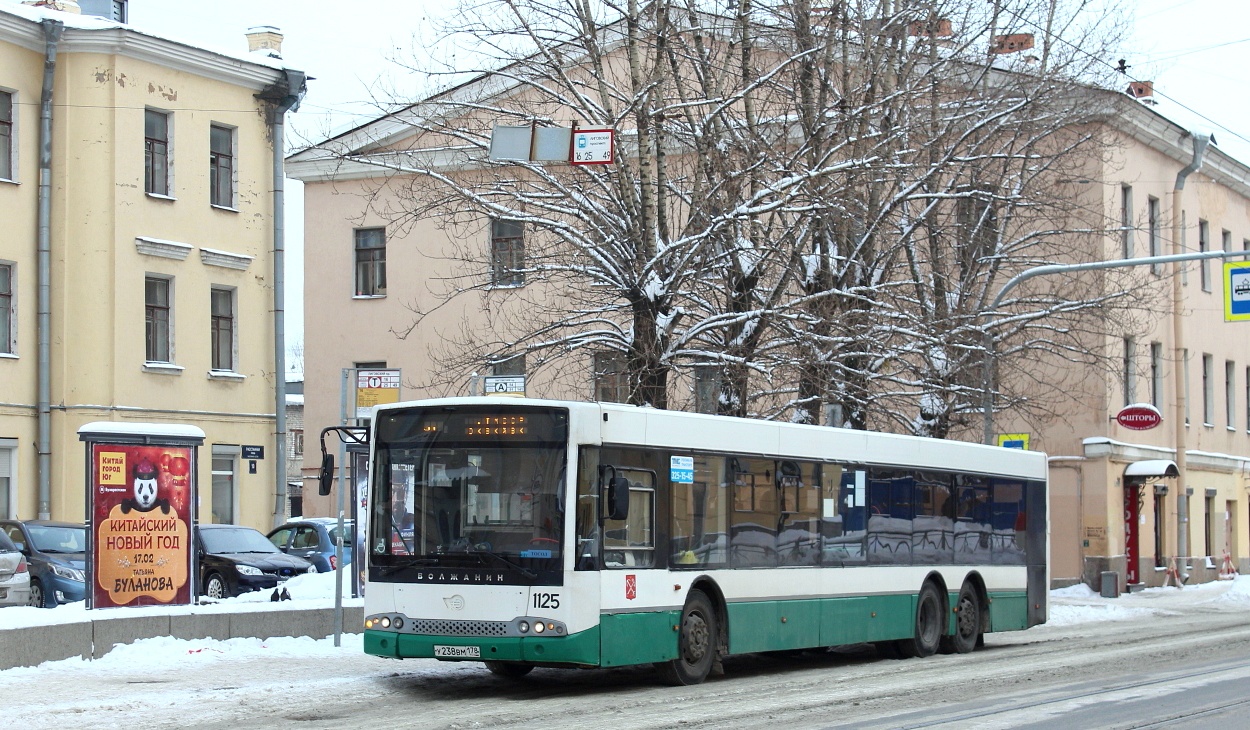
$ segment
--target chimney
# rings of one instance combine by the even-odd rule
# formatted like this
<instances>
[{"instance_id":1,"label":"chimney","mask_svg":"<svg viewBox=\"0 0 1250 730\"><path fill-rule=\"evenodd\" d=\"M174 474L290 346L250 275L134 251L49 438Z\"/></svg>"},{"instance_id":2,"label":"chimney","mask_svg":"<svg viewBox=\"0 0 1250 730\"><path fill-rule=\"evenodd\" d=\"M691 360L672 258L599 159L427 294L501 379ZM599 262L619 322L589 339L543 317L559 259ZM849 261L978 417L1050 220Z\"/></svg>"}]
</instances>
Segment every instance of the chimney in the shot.
<instances>
[{"instance_id":1,"label":"chimney","mask_svg":"<svg viewBox=\"0 0 1250 730\"><path fill-rule=\"evenodd\" d=\"M246 35L250 52L261 52L274 58L281 58L281 48L283 36L277 27L271 26L255 26L247 30Z\"/></svg>"},{"instance_id":2,"label":"chimney","mask_svg":"<svg viewBox=\"0 0 1250 730\"><path fill-rule=\"evenodd\" d=\"M122 23L128 23L128 0L77 0L83 15L99 17Z\"/></svg>"},{"instance_id":3,"label":"chimney","mask_svg":"<svg viewBox=\"0 0 1250 730\"><path fill-rule=\"evenodd\" d=\"M995 36L990 52L994 54L1008 54L1030 49L1034 48L1035 39L1033 34L1025 33L1020 34L1015 34L999 35Z\"/></svg>"},{"instance_id":4,"label":"chimney","mask_svg":"<svg viewBox=\"0 0 1250 730\"><path fill-rule=\"evenodd\" d=\"M74 14L81 14L81 9L78 3L73 0L23 0L24 5L54 10Z\"/></svg>"},{"instance_id":5,"label":"chimney","mask_svg":"<svg viewBox=\"0 0 1250 730\"><path fill-rule=\"evenodd\" d=\"M1133 81L1127 86L1126 93L1134 98L1139 100L1148 105L1156 105L1157 101L1153 97L1153 81Z\"/></svg>"}]
</instances>

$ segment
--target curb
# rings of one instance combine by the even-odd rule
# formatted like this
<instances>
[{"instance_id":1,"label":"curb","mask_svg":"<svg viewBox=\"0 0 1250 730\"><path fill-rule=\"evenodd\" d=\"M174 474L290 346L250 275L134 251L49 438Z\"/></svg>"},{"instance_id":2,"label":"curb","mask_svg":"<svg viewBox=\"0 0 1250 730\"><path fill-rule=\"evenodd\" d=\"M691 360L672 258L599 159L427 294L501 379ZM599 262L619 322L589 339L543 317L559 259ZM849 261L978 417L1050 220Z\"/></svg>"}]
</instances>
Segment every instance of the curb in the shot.
<instances>
[{"instance_id":1,"label":"curb","mask_svg":"<svg viewBox=\"0 0 1250 730\"><path fill-rule=\"evenodd\" d=\"M77 622L0 630L0 670L28 666L69 658L98 659L118 645L128 644L140 639L168 636L181 639L269 638L279 636L307 636L318 640L334 634L334 608L295 608L282 610L218 613L132 616L93 618ZM350 632L363 624L363 606L346 607L342 608L344 632Z\"/></svg>"}]
</instances>

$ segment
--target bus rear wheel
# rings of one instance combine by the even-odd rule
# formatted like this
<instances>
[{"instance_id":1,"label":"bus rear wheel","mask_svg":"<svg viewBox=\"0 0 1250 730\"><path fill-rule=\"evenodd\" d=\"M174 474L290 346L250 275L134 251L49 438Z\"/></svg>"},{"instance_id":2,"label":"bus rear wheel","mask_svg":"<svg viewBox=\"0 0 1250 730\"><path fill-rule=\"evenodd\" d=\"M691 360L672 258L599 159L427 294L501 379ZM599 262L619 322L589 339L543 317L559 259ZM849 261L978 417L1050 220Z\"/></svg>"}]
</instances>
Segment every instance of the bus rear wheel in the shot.
<instances>
[{"instance_id":1,"label":"bus rear wheel","mask_svg":"<svg viewBox=\"0 0 1250 730\"><path fill-rule=\"evenodd\" d=\"M975 650L981 642L982 632L982 617L981 606L977 592L970 584L964 583L960 590L955 609L955 633L950 636L943 636L941 640L941 650L945 653L969 653Z\"/></svg>"},{"instance_id":2,"label":"bus rear wheel","mask_svg":"<svg viewBox=\"0 0 1250 730\"><path fill-rule=\"evenodd\" d=\"M517 679L523 677L528 674L534 669L533 665L518 662L500 661L487 661L483 664L493 674L511 679Z\"/></svg>"},{"instance_id":3,"label":"bus rear wheel","mask_svg":"<svg viewBox=\"0 0 1250 730\"><path fill-rule=\"evenodd\" d=\"M709 598L701 591L692 589L682 610L678 641L678 655L675 659L655 664L660 677L665 683L676 686L686 686L702 683L711 671L716 655L719 631L717 614Z\"/></svg>"},{"instance_id":4,"label":"bus rear wheel","mask_svg":"<svg viewBox=\"0 0 1250 730\"><path fill-rule=\"evenodd\" d=\"M946 609L937 589L931 582L925 582L918 597L913 638L899 640L897 645L900 652L904 657L928 657L936 653L945 630Z\"/></svg>"}]
</instances>

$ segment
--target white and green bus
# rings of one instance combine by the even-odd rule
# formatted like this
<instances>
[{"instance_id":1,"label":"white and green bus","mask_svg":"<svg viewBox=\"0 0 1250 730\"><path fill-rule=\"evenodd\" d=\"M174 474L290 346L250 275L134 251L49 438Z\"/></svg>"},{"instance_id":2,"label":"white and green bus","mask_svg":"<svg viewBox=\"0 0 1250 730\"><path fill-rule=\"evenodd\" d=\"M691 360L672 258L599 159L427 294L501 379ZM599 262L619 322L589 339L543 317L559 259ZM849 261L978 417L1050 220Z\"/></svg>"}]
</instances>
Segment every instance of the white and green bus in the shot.
<instances>
[{"instance_id":1,"label":"white and green bus","mask_svg":"<svg viewBox=\"0 0 1250 730\"><path fill-rule=\"evenodd\" d=\"M371 420L364 651L383 657L478 661L497 674L520 677L535 667L583 668L654 664L663 680L676 684L701 683L729 655L871 642L890 657L973 651L988 632L1024 629L1046 621L1048 508L1046 456L1041 453L879 433L666 411L622 405L499 397L442 399L378 406Z\"/></svg>"}]
</instances>

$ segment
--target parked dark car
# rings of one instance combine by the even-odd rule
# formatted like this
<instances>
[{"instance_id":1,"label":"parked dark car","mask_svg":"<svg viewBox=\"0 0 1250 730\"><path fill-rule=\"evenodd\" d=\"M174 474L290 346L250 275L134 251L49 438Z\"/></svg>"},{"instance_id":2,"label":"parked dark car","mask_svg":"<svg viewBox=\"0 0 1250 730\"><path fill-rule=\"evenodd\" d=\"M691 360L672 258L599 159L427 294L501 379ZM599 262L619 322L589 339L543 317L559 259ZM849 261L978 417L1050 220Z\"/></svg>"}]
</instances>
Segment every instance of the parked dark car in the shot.
<instances>
[{"instance_id":1,"label":"parked dark car","mask_svg":"<svg viewBox=\"0 0 1250 730\"><path fill-rule=\"evenodd\" d=\"M30 577L26 558L4 532L0 531L0 606L26 606L29 602Z\"/></svg>"},{"instance_id":2,"label":"parked dark car","mask_svg":"<svg viewBox=\"0 0 1250 730\"><path fill-rule=\"evenodd\" d=\"M332 572L336 567L335 562L336 544L338 540L338 518L307 518L287 523L271 531L268 536L269 540L283 552L301 557L315 564L319 572ZM343 565L351 564L353 553L353 521L345 519L343 530L348 537L343 543Z\"/></svg>"},{"instance_id":3,"label":"parked dark car","mask_svg":"<svg viewBox=\"0 0 1250 730\"><path fill-rule=\"evenodd\" d=\"M87 538L86 526L82 524L39 520L0 520L0 528L26 557L30 573L30 606L53 608L60 604L85 600L85 581Z\"/></svg>"},{"instance_id":4,"label":"parked dark car","mask_svg":"<svg viewBox=\"0 0 1250 730\"><path fill-rule=\"evenodd\" d=\"M251 591L271 589L297 575L317 572L316 566L302 558L282 553L259 531L249 527L219 524L202 524L195 527L195 541L199 563L199 586L201 595L212 598L224 598Z\"/></svg>"}]
</instances>

